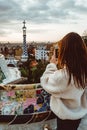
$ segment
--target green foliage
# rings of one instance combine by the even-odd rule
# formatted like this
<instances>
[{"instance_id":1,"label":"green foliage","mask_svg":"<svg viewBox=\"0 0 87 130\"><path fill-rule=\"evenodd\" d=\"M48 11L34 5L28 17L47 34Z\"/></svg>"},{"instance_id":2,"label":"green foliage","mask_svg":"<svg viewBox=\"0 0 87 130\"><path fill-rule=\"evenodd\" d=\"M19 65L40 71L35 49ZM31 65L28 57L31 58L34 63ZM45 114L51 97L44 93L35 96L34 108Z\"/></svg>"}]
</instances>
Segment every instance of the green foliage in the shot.
<instances>
[{"instance_id":1,"label":"green foliage","mask_svg":"<svg viewBox=\"0 0 87 130\"><path fill-rule=\"evenodd\" d=\"M27 68L22 67L20 68L21 74L21 76L24 77L28 77L28 72Z\"/></svg>"},{"instance_id":2,"label":"green foliage","mask_svg":"<svg viewBox=\"0 0 87 130\"><path fill-rule=\"evenodd\" d=\"M6 78L4 74L1 69L1 66L0 68L0 83L2 83L5 78Z\"/></svg>"},{"instance_id":3,"label":"green foliage","mask_svg":"<svg viewBox=\"0 0 87 130\"><path fill-rule=\"evenodd\" d=\"M42 61L38 61L38 65L34 67L33 67L29 70L31 70L30 76L31 78L30 82L33 83L40 83L40 78L45 70L46 66L48 63L47 62L45 63L46 62L43 63Z\"/></svg>"},{"instance_id":4,"label":"green foliage","mask_svg":"<svg viewBox=\"0 0 87 130\"><path fill-rule=\"evenodd\" d=\"M28 79L28 83L40 83L40 78L45 70L46 66L48 63L46 62L40 61L42 60L36 61L39 63L35 66L31 66L33 67L29 66L32 60L30 61L25 62L27 63L22 64L21 68L20 66L21 76L23 77L27 77Z\"/></svg>"}]
</instances>

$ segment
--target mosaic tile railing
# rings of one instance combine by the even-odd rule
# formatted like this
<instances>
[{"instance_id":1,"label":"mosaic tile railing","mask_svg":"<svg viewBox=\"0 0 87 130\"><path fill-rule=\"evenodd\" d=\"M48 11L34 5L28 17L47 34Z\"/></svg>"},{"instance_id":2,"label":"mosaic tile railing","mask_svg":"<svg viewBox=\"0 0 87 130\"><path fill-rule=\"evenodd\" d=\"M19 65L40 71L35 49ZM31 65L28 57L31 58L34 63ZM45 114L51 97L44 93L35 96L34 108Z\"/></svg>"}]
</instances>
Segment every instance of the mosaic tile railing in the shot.
<instances>
[{"instance_id":1,"label":"mosaic tile railing","mask_svg":"<svg viewBox=\"0 0 87 130\"><path fill-rule=\"evenodd\" d=\"M41 126L46 126L46 122L47 124L47 127L55 127L55 128L51 128L54 129L56 129L56 121L56 116L51 112L49 102L50 104L50 94L49 94L41 88L40 84L13 84L9 84L7 85L0 85L0 124L4 124L2 123L9 125L23 125L24 123L24 126L30 124L34 123L38 124L38 123L43 125ZM42 128L38 126L37 130L41 129ZM50 123L47 123L48 121ZM33 125L32 127L34 127Z\"/></svg>"}]
</instances>

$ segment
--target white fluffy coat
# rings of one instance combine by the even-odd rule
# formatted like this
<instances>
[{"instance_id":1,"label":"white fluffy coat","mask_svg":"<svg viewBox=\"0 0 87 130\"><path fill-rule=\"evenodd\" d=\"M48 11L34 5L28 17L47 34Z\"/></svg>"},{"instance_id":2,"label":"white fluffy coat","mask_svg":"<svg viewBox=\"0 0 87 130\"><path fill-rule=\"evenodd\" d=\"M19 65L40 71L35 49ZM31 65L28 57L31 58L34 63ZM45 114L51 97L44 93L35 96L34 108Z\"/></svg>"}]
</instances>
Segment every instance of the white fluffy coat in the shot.
<instances>
[{"instance_id":1,"label":"white fluffy coat","mask_svg":"<svg viewBox=\"0 0 87 130\"><path fill-rule=\"evenodd\" d=\"M68 81L69 77L67 72L66 69L66 68L58 70L55 64L53 63L51 63L47 65L46 69L41 78L41 84L44 89L49 93L51 94L51 98L50 105L52 111L61 119L69 119L73 120L82 118L83 116L87 114L87 106L86 93L85 89L78 89L75 85L73 79L74 78L71 78L71 82L68 86Z\"/></svg>"}]
</instances>

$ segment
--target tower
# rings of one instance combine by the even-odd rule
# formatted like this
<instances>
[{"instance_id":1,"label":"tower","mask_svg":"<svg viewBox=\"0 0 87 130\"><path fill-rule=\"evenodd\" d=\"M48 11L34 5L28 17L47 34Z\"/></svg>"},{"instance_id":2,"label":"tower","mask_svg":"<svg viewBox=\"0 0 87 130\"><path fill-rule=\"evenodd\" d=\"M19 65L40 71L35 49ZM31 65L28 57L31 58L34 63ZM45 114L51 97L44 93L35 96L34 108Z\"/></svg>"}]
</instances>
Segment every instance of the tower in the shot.
<instances>
[{"instance_id":1,"label":"tower","mask_svg":"<svg viewBox=\"0 0 87 130\"><path fill-rule=\"evenodd\" d=\"M26 23L24 19L23 24L23 29L22 27L23 31L23 47L22 45L23 52L21 57L21 61L25 62L26 60L27 62L28 56L27 48L26 41L26 26L25 25Z\"/></svg>"}]
</instances>

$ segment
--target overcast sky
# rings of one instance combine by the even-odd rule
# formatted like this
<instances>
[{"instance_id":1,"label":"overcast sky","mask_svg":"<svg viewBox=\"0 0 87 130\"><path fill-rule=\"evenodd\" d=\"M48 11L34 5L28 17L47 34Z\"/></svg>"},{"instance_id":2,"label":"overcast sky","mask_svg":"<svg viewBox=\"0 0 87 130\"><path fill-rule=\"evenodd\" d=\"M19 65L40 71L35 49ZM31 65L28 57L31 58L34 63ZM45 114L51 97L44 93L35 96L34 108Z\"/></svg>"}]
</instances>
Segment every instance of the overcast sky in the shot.
<instances>
[{"instance_id":1,"label":"overcast sky","mask_svg":"<svg viewBox=\"0 0 87 130\"><path fill-rule=\"evenodd\" d=\"M25 20L27 29L26 31L27 33L27 41L55 41L60 40L63 36L69 32L73 31L79 33L81 36L83 33L87 28L87 0L0 0L0 41L10 41L8 42L15 41L21 41L22 43L22 34L23 20Z\"/></svg>"}]
</instances>

